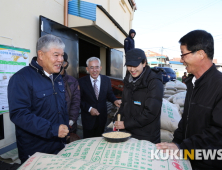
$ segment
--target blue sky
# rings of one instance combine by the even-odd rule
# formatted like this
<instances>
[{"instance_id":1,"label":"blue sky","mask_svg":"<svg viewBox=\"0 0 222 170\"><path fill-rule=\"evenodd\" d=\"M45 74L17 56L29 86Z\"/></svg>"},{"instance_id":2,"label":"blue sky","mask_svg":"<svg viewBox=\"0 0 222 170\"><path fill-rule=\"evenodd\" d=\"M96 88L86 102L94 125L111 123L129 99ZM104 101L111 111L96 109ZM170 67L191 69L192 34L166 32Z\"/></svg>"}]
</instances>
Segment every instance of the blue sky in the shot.
<instances>
[{"instance_id":1,"label":"blue sky","mask_svg":"<svg viewBox=\"0 0 222 170\"><path fill-rule=\"evenodd\" d=\"M136 31L135 44L136 48L142 48L144 51L149 50L161 53L161 49L163 46L163 54L167 55L171 58L179 58L181 53L179 48L180 46L178 42L181 37L192 30L199 29L205 30L213 35L214 39L214 46L215 50L214 57L218 59L218 62L222 63L222 0L188 0L184 1L178 0L136 0L137 8L134 14L133 27Z\"/></svg>"}]
</instances>

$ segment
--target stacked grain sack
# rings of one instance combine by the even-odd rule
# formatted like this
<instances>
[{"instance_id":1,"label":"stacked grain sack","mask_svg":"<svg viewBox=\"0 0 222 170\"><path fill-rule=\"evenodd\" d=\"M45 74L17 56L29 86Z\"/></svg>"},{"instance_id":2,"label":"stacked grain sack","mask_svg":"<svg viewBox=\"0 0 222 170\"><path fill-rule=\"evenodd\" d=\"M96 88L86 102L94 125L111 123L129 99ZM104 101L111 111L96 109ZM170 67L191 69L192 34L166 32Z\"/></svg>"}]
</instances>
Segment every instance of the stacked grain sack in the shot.
<instances>
[{"instance_id":1,"label":"stacked grain sack","mask_svg":"<svg viewBox=\"0 0 222 170\"><path fill-rule=\"evenodd\" d=\"M186 85L181 82L177 80L175 81L170 81L167 83L166 84L164 88L164 94L161 115L161 141L164 142L171 142L173 138L173 134L176 129L177 129L179 121L180 121L182 113L183 113L185 97L186 95L186 89L187 89Z\"/></svg>"},{"instance_id":2,"label":"stacked grain sack","mask_svg":"<svg viewBox=\"0 0 222 170\"><path fill-rule=\"evenodd\" d=\"M185 84L180 81L176 80L177 81L170 81L165 84L164 89L164 98L166 99L175 94L186 91L187 88Z\"/></svg>"},{"instance_id":3,"label":"stacked grain sack","mask_svg":"<svg viewBox=\"0 0 222 170\"><path fill-rule=\"evenodd\" d=\"M163 98L167 99L168 98L173 95L176 94L177 89L175 87L175 82L171 81L170 81L166 83L164 87L164 94Z\"/></svg>"},{"instance_id":4,"label":"stacked grain sack","mask_svg":"<svg viewBox=\"0 0 222 170\"><path fill-rule=\"evenodd\" d=\"M179 107L180 112L182 115L184 108L184 103L186 94L186 90L187 88L185 84L177 80L174 83L175 86L174 87L176 90L176 94L170 96L167 100L174 104L178 105Z\"/></svg>"},{"instance_id":5,"label":"stacked grain sack","mask_svg":"<svg viewBox=\"0 0 222 170\"><path fill-rule=\"evenodd\" d=\"M178 124L181 118L181 115L180 115L178 106L169 102L169 101L165 99L164 98L162 102L161 115L161 132L160 130L161 136L161 142L172 142L173 136L174 131L178 128Z\"/></svg>"},{"instance_id":6,"label":"stacked grain sack","mask_svg":"<svg viewBox=\"0 0 222 170\"><path fill-rule=\"evenodd\" d=\"M177 89L176 93L182 92L186 91L187 87L185 84L180 81L176 80L175 83L175 88Z\"/></svg>"},{"instance_id":7,"label":"stacked grain sack","mask_svg":"<svg viewBox=\"0 0 222 170\"><path fill-rule=\"evenodd\" d=\"M182 91L184 92L180 92L168 98L168 101L172 103L177 105L178 107L179 105L179 111L182 116L184 109L184 104L186 95L186 91Z\"/></svg>"}]
</instances>

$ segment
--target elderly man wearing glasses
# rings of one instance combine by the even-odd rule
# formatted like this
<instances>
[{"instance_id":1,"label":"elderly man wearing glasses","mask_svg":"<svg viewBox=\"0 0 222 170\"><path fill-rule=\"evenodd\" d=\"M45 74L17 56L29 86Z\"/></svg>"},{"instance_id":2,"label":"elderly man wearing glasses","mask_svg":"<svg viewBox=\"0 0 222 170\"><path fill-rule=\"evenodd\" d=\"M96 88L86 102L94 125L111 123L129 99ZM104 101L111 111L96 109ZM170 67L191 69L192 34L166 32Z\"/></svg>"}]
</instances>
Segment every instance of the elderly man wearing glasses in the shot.
<instances>
[{"instance_id":1,"label":"elderly man wearing glasses","mask_svg":"<svg viewBox=\"0 0 222 170\"><path fill-rule=\"evenodd\" d=\"M107 119L107 107L106 102L107 100L113 103L118 107L120 107L121 101L122 100L117 100L112 90L111 83L110 79L106 76L100 74L102 68L100 59L96 57L90 57L86 62L87 68L86 66L86 70L90 74L79 79L79 82L81 94L81 105L80 103L82 120L83 130L83 137L85 138L96 137L100 137L104 131L105 126Z\"/></svg>"},{"instance_id":2,"label":"elderly man wearing glasses","mask_svg":"<svg viewBox=\"0 0 222 170\"><path fill-rule=\"evenodd\" d=\"M168 150L176 150L180 149L189 151L193 150L195 154L194 158L191 162L193 169L208 169L206 170L215 169L222 169L222 165L219 160L221 157L220 150L222 147L222 80L222 74L218 71L213 63L214 47L214 42L211 34L203 30L194 30L182 37L179 41L182 55L181 56L181 61L186 67L188 73L191 73L185 81L187 87L187 91L184 108L184 112L182 118L174 135L173 143L161 143L156 145L158 149ZM209 157L203 157L204 153L215 152L216 154L215 158Z\"/></svg>"}]
</instances>

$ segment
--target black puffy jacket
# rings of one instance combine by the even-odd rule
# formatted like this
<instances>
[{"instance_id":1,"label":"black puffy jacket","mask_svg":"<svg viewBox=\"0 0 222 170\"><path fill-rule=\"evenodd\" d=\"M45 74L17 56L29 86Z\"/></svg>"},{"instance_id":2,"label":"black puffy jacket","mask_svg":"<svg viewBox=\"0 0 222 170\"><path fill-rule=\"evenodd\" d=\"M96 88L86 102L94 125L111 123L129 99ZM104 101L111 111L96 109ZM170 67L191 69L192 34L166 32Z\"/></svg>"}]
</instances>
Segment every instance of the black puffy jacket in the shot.
<instances>
[{"instance_id":1,"label":"black puffy jacket","mask_svg":"<svg viewBox=\"0 0 222 170\"><path fill-rule=\"evenodd\" d=\"M216 68L214 64L213 66L206 71L200 78L196 80L194 87L191 79L195 76L191 75L184 81L187 85L187 91L184 108L184 112L181 121L179 122L178 129L174 133L174 137L173 142L178 144L181 149L187 149L190 153L192 149L222 149L222 74ZM218 160L212 160L191 160L192 167L199 169L205 169L209 170L222 169L222 162Z\"/></svg>"},{"instance_id":2,"label":"black puffy jacket","mask_svg":"<svg viewBox=\"0 0 222 170\"><path fill-rule=\"evenodd\" d=\"M161 71L156 69L152 69L148 66L146 66L144 71L139 79L135 82L131 81L132 78L129 72L124 79L124 88L122 98L122 103L119 112L121 115L121 120L124 121L125 130L131 133L134 138L141 140L147 140L154 143L160 143L160 118L162 102L163 92L162 75Z\"/></svg>"},{"instance_id":3,"label":"black puffy jacket","mask_svg":"<svg viewBox=\"0 0 222 170\"><path fill-rule=\"evenodd\" d=\"M133 37L131 37L131 33L135 33L135 36L136 34L135 30L131 29L130 28L129 35L124 41L124 47L125 53L130 50L135 48L134 39L132 39L136 36Z\"/></svg>"}]
</instances>

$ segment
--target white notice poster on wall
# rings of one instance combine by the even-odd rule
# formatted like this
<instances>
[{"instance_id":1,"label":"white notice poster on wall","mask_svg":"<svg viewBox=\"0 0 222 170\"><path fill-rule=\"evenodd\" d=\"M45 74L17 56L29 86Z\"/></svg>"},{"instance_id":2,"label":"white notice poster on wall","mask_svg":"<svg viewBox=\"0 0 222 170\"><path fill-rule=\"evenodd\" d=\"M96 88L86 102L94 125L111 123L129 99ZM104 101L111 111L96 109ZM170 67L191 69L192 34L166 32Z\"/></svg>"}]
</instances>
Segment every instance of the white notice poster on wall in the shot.
<instances>
[{"instance_id":1,"label":"white notice poster on wall","mask_svg":"<svg viewBox=\"0 0 222 170\"><path fill-rule=\"evenodd\" d=\"M7 88L9 80L13 74L20 70L22 68L28 65L29 61L29 56L30 50L19 48L12 47L10 46L0 45L0 114L4 113L9 111L8 105L7 92Z\"/></svg>"}]
</instances>

